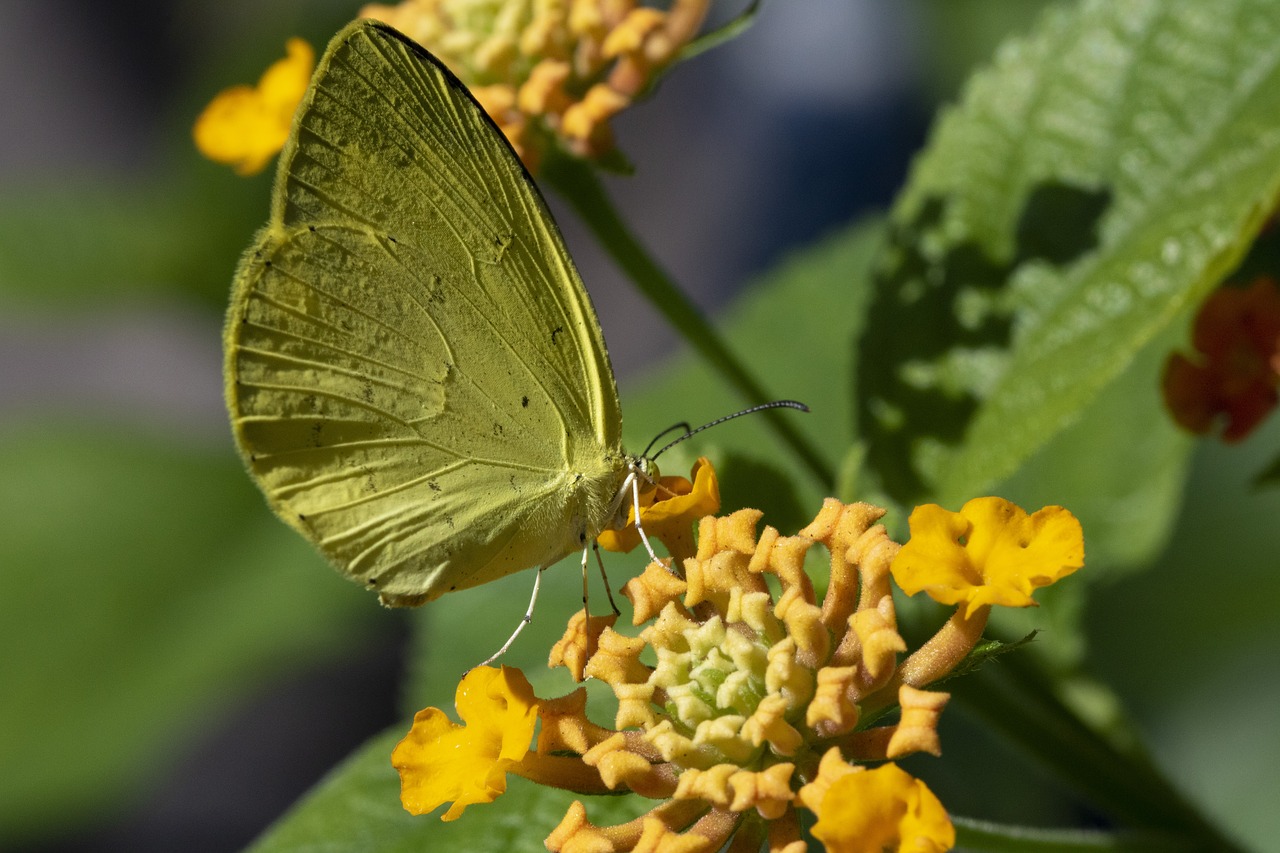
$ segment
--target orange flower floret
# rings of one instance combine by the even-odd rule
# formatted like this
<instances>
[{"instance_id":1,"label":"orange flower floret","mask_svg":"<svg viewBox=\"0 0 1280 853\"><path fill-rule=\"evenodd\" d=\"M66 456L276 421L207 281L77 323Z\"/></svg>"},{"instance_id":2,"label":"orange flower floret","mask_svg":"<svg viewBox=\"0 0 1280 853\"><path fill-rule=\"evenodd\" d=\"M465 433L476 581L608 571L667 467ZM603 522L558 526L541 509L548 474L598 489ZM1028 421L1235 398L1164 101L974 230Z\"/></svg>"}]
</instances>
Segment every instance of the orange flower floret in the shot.
<instances>
[{"instance_id":1,"label":"orange flower floret","mask_svg":"<svg viewBox=\"0 0 1280 853\"><path fill-rule=\"evenodd\" d=\"M822 841L828 853L880 853L885 850L918 851L922 853L941 853L955 846L955 830L943 806L925 784L889 762L875 769L844 774L829 785L817 803L812 796L806 802L819 816L812 830L813 835ZM805 788L800 796L805 799Z\"/></svg>"},{"instance_id":2,"label":"orange flower floret","mask_svg":"<svg viewBox=\"0 0 1280 853\"><path fill-rule=\"evenodd\" d=\"M585 609L575 613L568 623L565 634L553 646L549 654L548 667L564 666L569 670L575 682L581 682L589 663L594 657L599 647L600 638L603 632L611 627L617 620L617 614L611 614L588 617Z\"/></svg>"},{"instance_id":3,"label":"orange flower floret","mask_svg":"<svg viewBox=\"0 0 1280 853\"><path fill-rule=\"evenodd\" d=\"M536 750L541 754L549 754L561 751L583 754L613 735L613 731L591 723L586 717L586 706L587 694L584 687L564 696L552 699L539 700L539 717L542 722Z\"/></svg>"},{"instance_id":4,"label":"orange flower floret","mask_svg":"<svg viewBox=\"0 0 1280 853\"><path fill-rule=\"evenodd\" d=\"M859 709L851 699L852 688L857 671L856 667L839 667L827 666L818 670L814 697L806 709L806 724L821 736L826 737L852 730L859 720Z\"/></svg>"},{"instance_id":5,"label":"orange flower floret","mask_svg":"<svg viewBox=\"0 0 1280 853\"><path fill-rule=\"evenodd\" d=\"M575 800L570 806L563 819L546 840L545 844L548 850L569 853L611 853L618 848L615 844L615 839L623 844L633 844L638 835L638 831L633 837L625 837L613 827L603 828L595 826L589 821L585 807L581 802Z\"/></svg>"},{"instance_id":6,"label":"orange flower floret","mask_svg":"<svg viewBox=\"0 0 1280 853\"><path fill-rule=\"evenodd\" d=\"M711 853L721 845L714 842L704 834L690 830L679 832L660 819L646 816L642 823L643 831L634 848L633 853Z\"/></svg>"},{"instance_id":7,"label":"orange flower floret","mask_svg":"<svg viewBox=\"0 0 1280 853\"><path fill-rule=\"evenodd\" d=\"M684 596L687 590L687 583L666 566L661 562L650 562L641 575L628 581L622 588L622 593L632 602L633 610L632 624L639 625L657 616L668 604L675 603Z\"/></svg>"},{"instance_id":8,"label":"orange flower floret","mask_svg":"<svg viewBox=\"0 0 1280 853\"><path fill-rule=\"evenodd\" d=\"M904 684L899 688L899 704L901 708L901 719L887 745L887 757L896 758L917 752L926 752L937 756L941 756L941 747L937 731L937 726L940 715L950 698L950 694L918 690Z\"/></svg>"},{"instance_id":9,"label":"orange flower floret","mask_svg":"<svg viewBox=\"0 0 1280 853\"><path fill-rule=\"evenodd\" d=\"M822 619L829 631L839 633L859 603L859 589L863 606L871 606L889 592L887 583L888 565L899 546L890 540L884 527L875 523L886 514L884 509L865 503L845 505L828 497L821 511L812 523L800 531L799 536L811 538L826 545L830 554L830 571L827 592L822 603Z\"/></svg>"},{"instance_id":10,"label":"orange flower floret","mask_svg":"<svg viewBox=\"0 0 1280 853\"><path fill-rule=\"evenodd\" d=\"M698 458L691 471L692 482L682 477L660 477L656 487L641 493L641 523L647 536L661 540L677 563L694 555L692 533L693 525L703 517L718 512L720 505L718 481L713 467L706 458ZM633 505L629 511L626 525L620 529L603 531L597 539L600 547L612 552L628 552L640 544L640 537L635 527L635 510Z\"/></svg>"},{"instance_id":11,"label":"orange flower floret","mask_svg":"<svg viewBox=\"0 0 1280 853\"><path fill-rule=\"evenodd\" d=\"M1229 286L1215 291L1201 307L1195 321L1192 343L1201 356L1197 363L1177 353L1168 357L1162 382L1165 403L1177 423L1191 432L1204 435L1219 421L1224 421L1222 439L1233 443L1247 436L1280 401L1280 292L1274 280L1262 276L1247 289Z\"/></svg>"},{"instance_id":12,"label":"orange flower floret","mask_svg":"<svg viewBox=\"0 0 1280 853\"><path fill-rule=\"evenodd\" d=\"M315 64L314 51L308 43L297 37L286 42L286 56L271 65L261 77L256 87L241 85L223 90L207 105L195 122L193 136L198 150L209 159L232 166L238 174L247 176L260 172L280 151L288 137L294 113L306 90Z\"/></svg>"},{"instance_id":13,"label":"orange flower floret","mask_svg":"<svg viewBox=\"0 0 1280 853\"><path fill-rule=\"evenodd\" d=\"M565 817L546 840L544 845L553 853L613 853L617 851L636 851L641 849L640 843L643 833L660 834L661 827L682 826L694 821L706 810L705 804L698 801L680 800L664 803L643 816L617 826L598 827L589 822L584 805L578 801L572 803ZM669 835L669 840L679 841L679 835Z\"/></svg>"},{"instance_id":14,"label":"orange flower floret","mask_svg":"<svg viewBox=\"0 0 1280 853\"><path fill-rule=\"evenodd\" d=\"M456 724L437 708L427 708L417 714L410 732L394 749L391 760L401 777L401 799L405 809L414 814L424 814L449 801L452 805L442 818L447 821L457 819L470 804L491 802L506 790L506 773L528 753L537 720L538 706L531 686L521 671L504 666L500 670L488 667L473 668L459 683L454 704L463 724Z\"/></svg>"},{"instance_id":15,"label":"orange flower floret","mask_svg":"<svg viewBox=\"0 0 1280 853\"><path fill-rule=\"evenodd\" d=\"M1002 498L988 497L971 500L956 514L934 504L917 507L909 518L911 538L894 559L891 568L895 581L909 595L923 590L933 599L944 604L965 604L967 618L981 607L994 604L1018 607L1035 606L1030 592L1070 574L1083 565L1083 534L1078 520L1062 507L1046 507L1031 515Z\"/></svg>"},{"instance_id":16,"label":"orange flower floret","mask_svg":"<svg viewBox=\"0 0 1280 853\"><path fill-rule=\"evenodd\" d=\"M676 782L672 769L663 765L652 764L645 755L630 748L632 740L619 731L584 753L582 759L584 763L597 769L601 777L610 790L627 789L646 797L662 799L672 796L676 789Z\"/></svg>"},{"instance_id":17,"label":"orange flower floret","mask_svg":"<svg viewBox=\"0 0 1280 853\"><path fill-rule=\"evenodd\" d=\"M866 689L882 684L892 673L897 660L897 654L908 649L905 642L892 623L879 608L857 611L848 620L852 635L857 638L861 651L863 682L862 687Z\"/></svg>"},{"instance_id":18,"label":"orange flower floret","mask_svg":"<svg viewBox=\"0 0 1280 853\"><path fill-rule=\"evenodd\" d=\"M585 674L589 677L596 678L612 685L622 683L641 683L646 680L651 668L640 662L640 656L646 645L641 638L624 636L607 627L598 637L596 650L585 669Z\"/></svg>"},{"instance_id":19,"label":"orange flower floret","mask_svg":"<svg viewBox=\"0 0 1280 853\"><path fill-rule=\"evenodd\" d=\"M740 812L754 807L763 819L773 820L782 816L795 796L790 786L795 767L792 763L773 764L761 772L740 771L730 776L728 783L733 792L733 799L729 807L731 811Z\"/></svg>"}]
</instances>

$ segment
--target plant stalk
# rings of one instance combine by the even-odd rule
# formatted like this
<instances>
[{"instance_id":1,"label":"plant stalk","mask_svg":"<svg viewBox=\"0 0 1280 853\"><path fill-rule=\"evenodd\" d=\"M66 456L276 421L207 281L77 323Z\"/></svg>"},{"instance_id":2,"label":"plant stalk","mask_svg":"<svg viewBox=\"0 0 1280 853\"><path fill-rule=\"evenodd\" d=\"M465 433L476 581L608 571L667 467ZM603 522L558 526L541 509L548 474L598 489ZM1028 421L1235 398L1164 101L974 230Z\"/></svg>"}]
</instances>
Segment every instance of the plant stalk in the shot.
<instances>
[{"instance_id":1,"label":"plant stalk","mask_svg":"<svg viewBox=\"0 0 1280 853\"><path fill-rule=\"evenodd\" d=\"M592 167L580 159L558 153L547 157L540 175L567 201L622 270L700 356L753 406L775 400L726 345L716 330L697 307L652 258L621 219ZM771 430L797 457L824 488L830 490L834 484L833 473L819 452L787 419L787 413L775 409L762 412Z\"/></svg>"}]
</instances>

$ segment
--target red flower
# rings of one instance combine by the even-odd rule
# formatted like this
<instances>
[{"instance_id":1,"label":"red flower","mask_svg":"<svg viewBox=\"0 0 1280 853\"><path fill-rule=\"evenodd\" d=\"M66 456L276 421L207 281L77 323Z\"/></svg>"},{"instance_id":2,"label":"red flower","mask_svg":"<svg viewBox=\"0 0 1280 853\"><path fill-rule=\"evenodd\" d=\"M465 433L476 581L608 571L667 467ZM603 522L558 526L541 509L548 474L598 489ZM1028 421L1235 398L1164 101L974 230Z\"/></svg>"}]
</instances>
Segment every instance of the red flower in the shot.
<instances>
[{"instance_id":1,"label":"red flower","mask_svg":"<svg viewBox=\"0 0 1280 853\"><path fill-rule=\"evenodd\" d=\"M1210 296L1200 309L1193 331L1193 345L1203 356L1200 365L1175 352L1167 361L1162 383L1165 403L1177 423L1196 434L1206 434L1219 419L1224 420L1223 441L1236 442L1248 435L1280 401L1277 389L1280 379L1280 294L1273 279L1261 277L1250 288L1223 287Z\"/></svg>"}]
</instances>

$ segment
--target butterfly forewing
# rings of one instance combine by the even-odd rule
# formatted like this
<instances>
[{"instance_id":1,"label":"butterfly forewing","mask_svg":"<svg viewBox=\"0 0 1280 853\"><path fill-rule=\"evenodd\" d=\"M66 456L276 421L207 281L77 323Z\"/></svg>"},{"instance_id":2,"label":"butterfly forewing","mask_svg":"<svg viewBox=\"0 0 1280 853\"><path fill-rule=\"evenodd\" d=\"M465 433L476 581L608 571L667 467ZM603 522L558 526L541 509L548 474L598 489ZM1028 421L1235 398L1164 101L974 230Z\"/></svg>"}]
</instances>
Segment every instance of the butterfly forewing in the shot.
<instances>
[{"instance_id":1,"label":"butterfly forewing","mask_svg":"<svg viewBox=\"0 0 1280 853\"><path fill-rule=\"evenodd\" d=\"M378 589L389 603L412 603L557 559L603 526L610 498L624 474L617 395L597 320L546 206L504 140L457 81L421 50L390 29L365 21L339 33L321 62L281 159L271 220L241 264L227 325L228 401L241 450L276 512L312 539L345 573Z\"/></svg>"}]
</instances>

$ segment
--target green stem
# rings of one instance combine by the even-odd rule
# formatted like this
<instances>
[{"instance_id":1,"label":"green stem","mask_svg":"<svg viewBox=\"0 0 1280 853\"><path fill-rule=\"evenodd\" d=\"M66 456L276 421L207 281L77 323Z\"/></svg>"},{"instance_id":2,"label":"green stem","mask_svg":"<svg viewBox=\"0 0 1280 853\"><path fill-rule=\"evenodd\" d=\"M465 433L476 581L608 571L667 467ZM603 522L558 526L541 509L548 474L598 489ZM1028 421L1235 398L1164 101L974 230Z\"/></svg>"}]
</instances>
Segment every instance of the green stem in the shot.
<instances>
[{"instance_id":1,"label":"green stem","mask_svg":"<svg viewBox=\"0 0 1280 853\"><path fill-rule=\"evenodd\" d=\"M1016 661L1002 661L1000 666L988 666L948 685L956 700L1077 789L1100 809L1134 827L1177 834L1193 848L1235 852L1241 849L1193 807L1145 757L1132 750L1124 750L1090 726L1057 697L1030 665Z\"/></svg>"},{"instance_id":2,"label":"green stem","mask_svg":"<svg viewBox=\"0 0 1280 853\"><path fill-rule=\"evenodd\" d=\"M952 820L957 832L956 839L958 848L983 851L987 853L1155 853L1159 851L1175 851L1196 849L1187 839L1166 834L1142 832L1122 832L1118 833L1080 830L1049 830L1011 826L953 816Z\"/></svg>"},{"instance_id":3,"label":"green stem","mask_svg":"<svg viewBox=\"0 0 1280 853\"><path fill-rule=\"evenodd\" d=\"M552 154L544 163L541 175L571 206L618 265L687 342L732 386L752 405L775 400L730 350L702 313L651 257L622 221L592 167L583 161L567 155ZM790 448L824 487L830 490L834 482L833 474L820 454L787 418L790 414L767 409L763 414L776 436Z\"/></svg>"}]
</instances>

